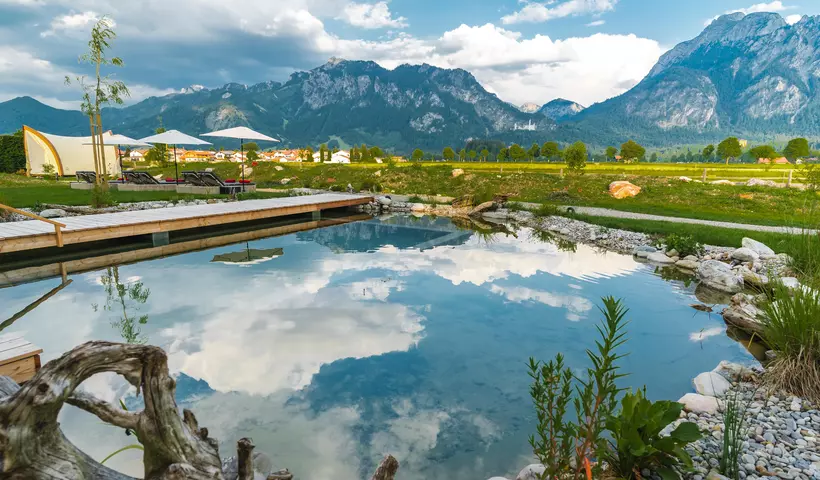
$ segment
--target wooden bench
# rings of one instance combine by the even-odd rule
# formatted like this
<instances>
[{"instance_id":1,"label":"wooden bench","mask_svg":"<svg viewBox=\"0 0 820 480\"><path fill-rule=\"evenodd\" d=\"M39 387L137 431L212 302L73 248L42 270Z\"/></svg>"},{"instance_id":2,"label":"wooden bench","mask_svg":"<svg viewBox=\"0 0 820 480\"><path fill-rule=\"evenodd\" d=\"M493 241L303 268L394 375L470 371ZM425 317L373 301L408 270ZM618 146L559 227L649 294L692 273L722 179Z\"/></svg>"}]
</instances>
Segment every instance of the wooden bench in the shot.
<instances>
[{"instance_id":1,"label":"wooden bench","mask_svg":"<svg viewBox=\"0 0 820 480\"><path fill-rule=\"evenodd\" d=\"M19 335L13 334L0 335L0 376L9 376L16 382L20 384L31 379L41 367L40 356L43 350L37 347Z\"/></svg>"}]
</instances>

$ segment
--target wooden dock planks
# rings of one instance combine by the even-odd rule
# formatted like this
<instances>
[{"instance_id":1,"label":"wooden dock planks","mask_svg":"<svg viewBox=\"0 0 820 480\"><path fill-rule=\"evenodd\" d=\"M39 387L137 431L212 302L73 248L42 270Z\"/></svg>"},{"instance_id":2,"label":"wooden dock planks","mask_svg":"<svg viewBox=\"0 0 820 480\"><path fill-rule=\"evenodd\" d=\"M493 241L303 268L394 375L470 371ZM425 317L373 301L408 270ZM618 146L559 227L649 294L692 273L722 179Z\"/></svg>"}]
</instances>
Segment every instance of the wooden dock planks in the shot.
<instances>
[{"instance_id":1,"label":"wooden dock planks","mask_svg":"<svg viewBox=\"0 0 820 480\"><path fill-rule=\"evenodd\" d=\"M17 384L27 381L32 378L40 368L40 355L43 350L35 346L26 340L21 336L13 334L0 335L0 376L10 376Z\"/></svg>"},{"instance_id":2,"label":"wooden dock planks","mask_svg":"<svg viewBox=\"0 0 820 480\"><path fill-rule=\"evenodd\" d=\"M335 193L326 193L317 195L221 203L91 215L59 218L60 222L67 226L62 229L63 243L67 245L116 238L227 224L365 204L373 200L370 196ZM0 253L5 253L57 246L56 237L53 226L36 220L0 223Z\"/></svg>"}]
</instances>

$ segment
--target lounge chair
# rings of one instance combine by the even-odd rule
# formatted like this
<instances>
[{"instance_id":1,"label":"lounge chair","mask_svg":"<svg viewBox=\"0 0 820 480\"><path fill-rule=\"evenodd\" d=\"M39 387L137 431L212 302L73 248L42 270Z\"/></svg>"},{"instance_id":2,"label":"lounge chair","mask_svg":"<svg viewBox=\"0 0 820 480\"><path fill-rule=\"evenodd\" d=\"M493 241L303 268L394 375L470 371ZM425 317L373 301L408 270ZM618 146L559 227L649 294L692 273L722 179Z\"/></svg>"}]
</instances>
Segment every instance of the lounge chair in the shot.
<instances>
[{"instance_id":1,"label":"lounge chair","mask_svg":"<svg viewBox=\"0 0 820 480\"><path fill-rule=\"evenodd\" d=\"M93 171L76 171L76 177L78 182L84 182L92 184L96 184L96 173Z\"/></svg>"},{"instance_id":2,"label":"lounge chair","mask_svg":"<svg viewBox=\"0 0 820 480\"><path fill-rule=\"evenodd\" d=\"M196 186L209 186L200 176L197 172L193 171L185 171L181 172L183 179L184 183Z\"/></svg>"},{"instance_id":3,"label":"lounge chair","mask_svg":"<svg viewBox=\"0 0 820 480\"><path fill-rule=\"evenodd\" d=\"M243 186L253 185L250 183L236 183L230 180L224 181L213 172L201 171L197 172L200 178L209 186L216 186L220 187L220 193L227 194L231 194L243 191Z\"/></svg>"},{"instance_id":4,"label":"lounge chair","mask_svg":"<svg viewBox=\"0 0 820 480\"><path fill-rule=\"evenodd\" d=\"M160 182L153 177L147 172L143 171L127 171L123 173L126 182L141 185L153 185L160 184L163 182Z\"/></svg>"}]
</instances>

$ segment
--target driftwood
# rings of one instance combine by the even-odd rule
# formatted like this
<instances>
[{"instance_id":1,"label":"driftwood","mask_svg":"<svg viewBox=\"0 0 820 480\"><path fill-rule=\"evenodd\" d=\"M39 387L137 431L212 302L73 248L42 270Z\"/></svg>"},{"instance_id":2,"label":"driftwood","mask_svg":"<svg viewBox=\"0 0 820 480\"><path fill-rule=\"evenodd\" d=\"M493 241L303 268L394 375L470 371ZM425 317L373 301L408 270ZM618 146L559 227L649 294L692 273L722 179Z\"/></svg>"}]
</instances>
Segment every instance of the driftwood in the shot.
<instances>
[{"instance_id":1,"label":"driftwood","mask_svg":"<svg viewBox=\"0 0 820 480\"><path fill-rule=\"evenodd\" d=\"M8 377L0 377L0 478L19 480L61 479L82 480L88 479L121 480L133 478L100 464L73 445L60 430L57 417L65 402L95 415L105 422L133 432L143 446L144 479L154 480L203 479L224 480L217 440L209 438L207 428L200 428L194 414L186 408L181 418L174 398L175 382L169 375L166 354L162 349L152 346L94 341L79 346L46 364L31 380L21 387ZM81 383L93 375L103 372L114 372L121 375L143 395L145 408L138 412L130 412L77 390ZM237 456L239 479L253 479L253 445L250 439L239 440ZM373 480L392 480L399 465L391 455L384 459ZM268 476L272 479L289 479L293 476L286 469Z\"/></svg>"}]
</instances>

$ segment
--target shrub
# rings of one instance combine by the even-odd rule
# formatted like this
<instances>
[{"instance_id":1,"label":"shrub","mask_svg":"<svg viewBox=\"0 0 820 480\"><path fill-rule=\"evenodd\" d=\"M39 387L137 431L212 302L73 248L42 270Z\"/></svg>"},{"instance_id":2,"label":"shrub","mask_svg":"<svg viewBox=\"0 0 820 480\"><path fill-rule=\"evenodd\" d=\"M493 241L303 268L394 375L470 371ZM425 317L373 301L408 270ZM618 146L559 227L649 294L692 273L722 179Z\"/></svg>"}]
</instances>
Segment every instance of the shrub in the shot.
<instances>
[{"instance_id":1,"label":"shrub","mask_svg":"<svg viewBox=\"0 0 820 480\"><path fill-rule=\"evenodd\" d=\"M627 392L622 399L620 411L607 420L606 426L612 437L609 449L604 457L617 478L629 479L642 478L640 473L644 468L659 473L663 479L679 478L678 468L692 469L692 460L684 448L689 443L698 440L701 436L698 426L690 422L682 422L667 437L660 434L666 427L679 418L683 405L672 401L661 401L653 402L647 399L645 389L634 392Z\"/></svg>"},{"instance_id":2,"label":"shrub","mask_svg":"<svg viewBox=\"0 0 820 480\"><path fill-rule=\"evenodd\" d=\"M582 377L576 377L570 368L564 365L563 356L559 354L554 360L543 364L530 357L529 364L529 374L533 381L530 390L537 417L537 435L530 436L529 441L535 455L546 468L543 478L581 479L584 466L593 469L598 477L600 472L600 464L590 467L589 457L603 458L607 445L602 436L606 422L616 406L616 397L620 391L614 382L621 377L616 362L623 357L615 352L625 341L625 315L627 311L619 300L608 297L603 299L604 307L601 311L604 315L604 321L598 328L601 338L597 343L597 351L586 350L592 365ZM576 421L565 421L564 417L571 400L576 416Z\"/></svg>"},{"instance_id":3,"label":"shrub","mask_svg":"<svg viewBox=\"0 0 820 480\"><path fill-rule=\"evenodd\" d=\"M424 203L424 200L420 197L415 195L410 197L409 196L408 203Z\"/></svg>"},{"instance_id":4,"label":"shrub","mask_svg":"<svg viewBox=\"0 0 820 480\"><path fill-rule=\"evenodd\" d=\"M360 190L363 191L380 192L382 191L382 187L380 183L369 180L366 180L361 183Z\"/></svg>"},{"instance_id":5,"label":"shrub","mask_svg":"<svg viewBox=\"0 0 820 480\"><path fill-rule=\"evenodd\" d=\"M677 251L682 258L689 255L694 255L698 256L703 254L704 250L703 245L696 241L694 237L687 235L669 234L664 239L664 243L668 251L673 249Z\"/></svg>"},{"instance_id":6,"label":"shrub","mask_svg":"<svg viewBox=\"0 0 820 480\"><path fill-rule=\"evenodd\" d=\"M820 288L820 234L815 233L808 230L803 230L800 234L790 236L784 246L784 250L790 257L789 266L803 279L804 283Z\"/></svg>"},{"instance_id":7,"label":"shrub","mask_svg":"<svg viewBox=\"0 0 820 480\"><path fill-rule=\"evenodd\" d=\"M763 380L770 386L816 402L820 401L820 292L806 287L800 287L792 290L780 284L775 286L770 294L770 299L762 307L763 341L778 354L767 367Z\"/></svg>"},{"instance_id":8,"label":"shrub","mask_svg":"<svg viewBox=\"0 0 820 480\"><path fill-rule=\"evenodd\" d=\"M544 203L537 208L533 212L533 214L538 217L545 217L559 215L560 213L556 206L552 204Z\"/></svg>"},{"instance_id":9,"label":"shrub","mask_svg":"<svg viewBox=\"0 0 820 480\"><path fill-rule=\"evenodd\" d=\"M522 203L516 202L509 202L506 204L506 208L510 211L516 212L520 211L524 211L528 210Z\"/></svg>"},{"instance_id":10,"label":"shrub","mask_svg":"<svg viewBox=\"0 0 820 480\"><path fill-rule=\"evenodd\" d=\"M99 184L95 184L91 192L91 196L90 203L93 208L100 208L114 205L114 201L109 189L105 186Z\"/></svg>"}]
</instances>

